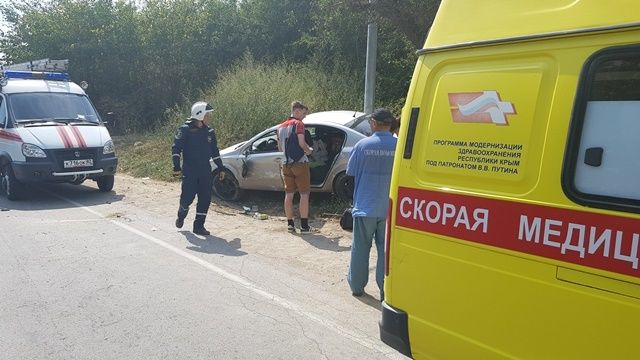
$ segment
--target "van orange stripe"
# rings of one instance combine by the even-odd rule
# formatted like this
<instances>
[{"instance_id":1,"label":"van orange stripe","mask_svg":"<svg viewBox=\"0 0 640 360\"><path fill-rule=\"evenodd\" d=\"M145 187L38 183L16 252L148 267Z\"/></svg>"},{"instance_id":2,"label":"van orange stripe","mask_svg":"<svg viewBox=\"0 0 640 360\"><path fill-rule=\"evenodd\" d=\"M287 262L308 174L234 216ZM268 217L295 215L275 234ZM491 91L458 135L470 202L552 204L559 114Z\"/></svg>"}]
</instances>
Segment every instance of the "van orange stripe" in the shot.
<instances>
[{"instance_id":1,"label":"van orange stripe","mask_svg":"<svg viewBox=\"0 0 640 360\"><path fill-rule=\"evenodd\" d=\"M65 129L61 127L57 127L56 129L64 144L65 148L71 148L72 146L71 140L68 135L64 130Z\"/></svg>"},{"instance_id":2,"label":"van orange stripe","mask_svg":"<svg viewBox=\"0 0 640 360\"><path fill-rule=\"evenodd\" d=\"M81 148L86 148L87 146L82 134L79 129L73 126L71 126L71 130L75 137L78 143Z\"/></svg>"}]
</instances>

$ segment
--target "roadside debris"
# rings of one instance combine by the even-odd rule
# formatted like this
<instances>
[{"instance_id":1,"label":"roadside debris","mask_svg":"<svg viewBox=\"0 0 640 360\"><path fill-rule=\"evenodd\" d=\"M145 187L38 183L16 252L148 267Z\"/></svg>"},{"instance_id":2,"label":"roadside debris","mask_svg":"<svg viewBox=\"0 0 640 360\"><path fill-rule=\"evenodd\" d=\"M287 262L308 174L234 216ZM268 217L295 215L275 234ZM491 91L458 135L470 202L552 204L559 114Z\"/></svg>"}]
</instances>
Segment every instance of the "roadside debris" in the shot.
<instances>
[{"instance_id":1,"label":"roadside debris","mask_svg":"<svg viewBox=\"0 0 640 360\"><path fill-rule=\"evenodd\" d=\"M254 217L261 220L265 220L269 218L267 214L262 213L258 212L259 208L257 205L252 205L251 207L247 206L242 206L243 210L238 212L241 214L249 215L253 214L253 218Z\"/></svg>"},{"instance_id":2,"label":"roadside debris","mask_svg":"<svg viewBox=\"0 0 640 360\"><path fill-rule=\"evenodd\" d=\"M213 209L213 211L215 211L217 213L224 214L222 215L236 216L236 214L234 213L232 213L224 211L217 209ZM244 211L239 212L242 213L244 213Z\"/></svg>"},{"instance_id":3,"label":"roadside debris","mask_svg":"<svg viewBox=\"0 0 640 360\"><path fill-rule=\"evenodd\" d=\"M256 212L253 216L260 220L264 220L268 219L268 215L263 213Z\"/></svg>"}]
</instances>

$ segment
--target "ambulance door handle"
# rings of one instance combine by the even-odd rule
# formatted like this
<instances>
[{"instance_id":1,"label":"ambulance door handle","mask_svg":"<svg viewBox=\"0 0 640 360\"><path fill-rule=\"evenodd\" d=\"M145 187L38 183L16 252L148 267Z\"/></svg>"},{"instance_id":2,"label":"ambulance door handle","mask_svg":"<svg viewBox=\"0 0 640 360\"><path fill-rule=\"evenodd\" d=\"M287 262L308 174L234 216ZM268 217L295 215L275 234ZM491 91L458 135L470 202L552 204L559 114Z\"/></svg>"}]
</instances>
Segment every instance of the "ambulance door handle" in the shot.
<instances>
[{"instance_id":1,"label":"ambulance door handle","mask_svg":"<svg viewBox=\"0 0 640 360\"><path fill-rule=\"evenodd\" d=\"M403 153L403 159L411 159L412 155L414 142L416 134L417 124L418 118L420 111L420 107L414 107L411 111L405 143L405 147Z\"/></svg>"},{"instance_id":2,"label":"ambulance door handle","mask_svg":"<svg viewBox=\"0 0 640 360\"><path fill-rule=\"evenodd\" d=\"M586 149L585 154L584 163L587 165L595 167L599 167L602 163L603 151L605 150L601 147L592 147Z\"/></svg>"}]
</instances>

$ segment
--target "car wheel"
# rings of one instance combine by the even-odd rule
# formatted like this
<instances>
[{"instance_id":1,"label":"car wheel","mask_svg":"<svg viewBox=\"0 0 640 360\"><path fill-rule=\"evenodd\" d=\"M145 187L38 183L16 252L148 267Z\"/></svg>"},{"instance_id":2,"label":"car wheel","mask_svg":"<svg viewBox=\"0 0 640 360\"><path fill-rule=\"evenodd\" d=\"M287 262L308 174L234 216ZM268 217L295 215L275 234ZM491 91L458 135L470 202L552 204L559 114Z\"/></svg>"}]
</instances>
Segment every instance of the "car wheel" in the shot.
<instances>
[{"instance_id":1,"label":"car wheel","mask_svg":"<svg viewBox=\"0 0 640 360\"><path fill-rule=\"evenodd\" d=\"M98 187L101 192L108 192L112 190L113 189L114 181L114 175L106 175L100 177L96 180Z\"/></svg>"},{"instance_id":2,"label":"car wheel","mask_svg":"<svg viewBox=\"0 0 640 360\"><path fill-rule=\"evenodd\" d=\"M24 194L25 189L24 188L25 186L17 180L12 169L11 164L7 164L2 167L2 175L1 179L2 183L2 190L9 200L18 200L22 198Z\"/></svg>"},{"instance_id":3,"label":"car wheel","mask_svg":"<svg viewBox=\"0 0 640 360\"><path fill-rule=\"evenodd\" d=\"M225 176L223 180L219 180L219 171L214 171L213 185L212 187L214 194L223 200L230 201L235 201L239 200L242 194L242 189L240 189L239 184L237 180L233 174L228 170L224 169Z\"/></svg>"},{"instance_id":4,"label":"car wheel","mask_svg":"<svg viewBox=\"0 0 640 360\"><path fill-rule=\"evenodd\" d=\"M351 201L353 199L354 185L354 179L352 176L348 176L344 171L335 177L333 184L333 191L338 197L342 199Z\"/></svg>"}]
</instances>

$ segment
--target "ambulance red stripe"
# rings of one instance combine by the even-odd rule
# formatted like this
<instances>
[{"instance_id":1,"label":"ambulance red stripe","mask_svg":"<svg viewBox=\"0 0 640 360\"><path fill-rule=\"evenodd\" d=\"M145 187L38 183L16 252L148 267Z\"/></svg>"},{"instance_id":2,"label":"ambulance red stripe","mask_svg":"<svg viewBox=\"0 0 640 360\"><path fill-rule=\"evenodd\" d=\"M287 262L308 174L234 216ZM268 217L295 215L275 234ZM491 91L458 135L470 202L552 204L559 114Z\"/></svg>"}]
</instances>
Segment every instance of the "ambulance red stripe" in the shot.
<instances>
[{"instance_id":1,"label":"ambulance red stripe","mask_svg":"<svg viewBox=\"0 0 640 360\"><path fill-rule=\"evenodd\" d=\"M81 148L86 148L87 146L82 134L78 128L73 126L71 126L71 130L75 137L77 142Z\"/></svg>"},{"instance_id":2,"label":"ambulance red stripe","mask_svg":"<svg viewBox=\"0 0 640 360\"><path fill-rule=\"evenodd\" d=\"M21 137L18 134L10 132L4 130L0 130L0 138L2 138L8 140L20 142L22 141Z\"/></svg>"},{"instance_id":3,"label":"ambulance red stripe","mask_svg":"<svg viewBox=\"0 0 640 360\"><path fill-rule=\"evenodd\" d=\"M606 215L520 202L508 201L448 193L400 187L398 191L396 210L396 222L398 226L450 237L484 245L501 248L636 277L640 277L638 254L640 239L640 220L636 218Z\"/></svg>"},{"instance_id":4,"label":"ambulance red stripe","mask_svg":"<svg viewBox=\"0 0 640 360\"><path fill-rule=\"evenodd\" d=\"M72 147L72 143L70 138L68 134L66 132L63 127L57 127L56 129L64 144L65 148L70 148Z\"/></svg>"}]
</instances>

